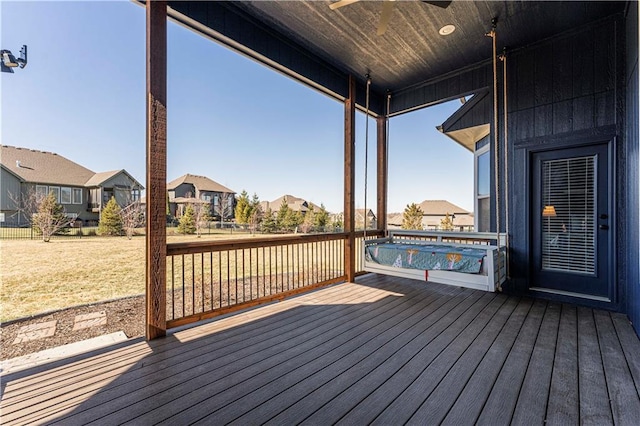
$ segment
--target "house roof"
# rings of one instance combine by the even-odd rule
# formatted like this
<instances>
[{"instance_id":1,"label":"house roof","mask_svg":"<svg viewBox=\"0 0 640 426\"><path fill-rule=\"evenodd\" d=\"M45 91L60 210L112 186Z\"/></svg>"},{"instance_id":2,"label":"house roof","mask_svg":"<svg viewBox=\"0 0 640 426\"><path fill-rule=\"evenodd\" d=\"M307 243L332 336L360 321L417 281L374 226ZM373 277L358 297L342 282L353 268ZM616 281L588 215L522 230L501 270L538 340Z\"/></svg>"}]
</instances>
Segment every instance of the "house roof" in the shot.
<instances>
[{"instance_id":1,"label":"house roof","mask_svg":"<svg viewBox=\"0 0 640 426\"><path fill-rule=\"evenodd\" d=\"M448 201L444 200L425 200L418 205L426 216L436 215L437 216L443 216L447 214L466 215L470 214L470 212Z\"/></svg>"},{"instance_id":2,"label":"house roof","mask_svg":"<svg viewBox=\"0 0 640 426\"><path fill-rule=\"evenodd\" d=\"M175 190L179 186L183 184L191 184L199 191L206 191L224 193L230 193L235 194L236 192L214 181L207 177L198 175L186 174L172 181L167 184L167 190Z\"/></svg>"},{"instance_id":3,"label":"house roof","mask_svg":"<svg viewBox=\"0 0 640 426\"><path fill-rule=\"evenodd\" d=\"M105 182L120 174L124 174L130 179L134 182L134 186L138 186L141 189L145 188L124 169L120 169L122 170L117 170L97 173L88 180L85 184L86 187L101 186Z\"/></svg>"},{"instance_id":4,"label":"house roof","mask_svg":"<svg viewBox=\"0 0 640 426\"><path fill-rule=\"evenodd\" d=\"M94 172L56 153L41 151L18 147L1 145L1 151L0 161L3 167L4 167L25 182L77 186L82 186L96 174Z\"/></svg>"},{"instance_id":5,"label":"house roof","mask_svg":"<svg viewBox=\"0 0 640 426\"><path fill-rule=\"evenodd\" d=\"M357 219L361 219L363 218L365 213L365 209L355 209L355 218ZM375 220L376 216L372 209L367 209L367 214L368 216L372 216Z\"/></svg>"},{"instance_id":6,"label":"house roof","mask_svg":"<svg viewBox=\"0 0 640 426\"><path fill-rule=\"evenodd\" d=\"M453 221L454 225L459 226L474 226L475 223L474 214L458 214ZM447 214L435 215L423 216L422 221L423 227L427 228L441 225L441 221ZM402 226L403 218L403 213L392 213L387 215L387 224L394 226Z\"/></svg>"},{"instance_id":7,"label":"house roof","mask_svg":"<svg viewBox=\"0 0 640 426\"><path fill-rule=\"evenodd\" d=\"M120 171L113 171L103 172L97 173L84 184L87 186L98 186L102 183L115 176L123 170L118 170Z\"/></svg>"},{"instance_id":8,"label":"house roof","mask_svg":"<svg viewBox=\"0 0 640 426\"><path fill-rule=\"evenodd\" d=\"M172 203L181 204L208 204L209 202L196 198L192 197L177 197L171 200Z\"/></svg>"},{"instance_id":9,"label":"house roof","mask_svg":"<svg viewBox=\"0 0 640 426\"><path fill-rule=\"evenodd\" d=\"M141 188L145 188L124 170L120 170L96 173L56 153L4 145L0 145L1 149L0 162L2 166L24 182L48 184L91 187L100 185L109 179L121 173L125 174Z\"/></svg>"},{"instance_id":10,"label":"house roof","mask_svg":"<svg viewBox=\"0 0 640 426\"><path fill-rule=\"evenodd\" d=\"M260 203L262 209L265 211L270 208L273 212L279 210L283 202L285 202L291 210L305 212L311 208L312 206L315 211L319 211L321 207L313 203L292 195L286 194L272 201L264 201Z\"/></svg>"}]
</instances>

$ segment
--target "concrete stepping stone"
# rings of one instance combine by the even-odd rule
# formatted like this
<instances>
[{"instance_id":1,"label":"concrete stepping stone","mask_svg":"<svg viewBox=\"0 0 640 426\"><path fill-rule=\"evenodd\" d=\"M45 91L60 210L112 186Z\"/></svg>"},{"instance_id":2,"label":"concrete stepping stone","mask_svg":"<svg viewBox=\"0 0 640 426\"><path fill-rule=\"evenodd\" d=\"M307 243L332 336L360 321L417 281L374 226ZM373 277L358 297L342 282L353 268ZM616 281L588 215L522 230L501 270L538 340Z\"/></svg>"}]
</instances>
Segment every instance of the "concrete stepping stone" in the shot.
<instances>
[{"instance_id":1,"label":"concrete stepping stone","mask_svg":"<svg viewBox=\"0 0 640 426\"><path fill-rule=\"evenodd\" d=\"M104 310L99 312L90 313L88 314L76 315L74 319L74 324L73 331L74 331L91 327L106 325L107 324L106 313Z\"/></svg>"},{"instance_id":2,"label":"concrete stepping stone","mask_svg":"<svg viewBox=\"0 0 640 426\"><path fill-rule=\"evenodd\" d=\"M21 327L18 331L18 333L13 343L14 345L33 340L49 337L54 335L56 330L57 320L53 320L47 322L32 324L25 326Z\"/></svg>"}]
</instances>

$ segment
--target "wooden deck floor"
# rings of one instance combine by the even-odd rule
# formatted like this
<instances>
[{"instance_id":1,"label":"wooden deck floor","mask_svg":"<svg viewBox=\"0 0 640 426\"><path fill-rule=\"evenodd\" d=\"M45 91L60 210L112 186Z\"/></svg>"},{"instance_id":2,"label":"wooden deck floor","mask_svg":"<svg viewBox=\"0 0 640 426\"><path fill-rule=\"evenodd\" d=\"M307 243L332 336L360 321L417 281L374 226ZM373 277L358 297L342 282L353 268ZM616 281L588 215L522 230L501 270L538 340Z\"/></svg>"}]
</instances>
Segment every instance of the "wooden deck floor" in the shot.
<instances>
[{"instance_id":1,"label":"wooden deck floor","mask_svg":"<svg viewBox=\"0 0 640 426\"><path fill-rule=\"evenodd\" d=\"M229 424L343 424L347 425L450 424L637 424L640 419L640 344L625 316L596 310L376 275L366 275L355 284L342 284L187 329L150 343L138 340L50 365L10 374L2 378L1 424L45 423L74 424Z\"/></svg>"}]
</instances>

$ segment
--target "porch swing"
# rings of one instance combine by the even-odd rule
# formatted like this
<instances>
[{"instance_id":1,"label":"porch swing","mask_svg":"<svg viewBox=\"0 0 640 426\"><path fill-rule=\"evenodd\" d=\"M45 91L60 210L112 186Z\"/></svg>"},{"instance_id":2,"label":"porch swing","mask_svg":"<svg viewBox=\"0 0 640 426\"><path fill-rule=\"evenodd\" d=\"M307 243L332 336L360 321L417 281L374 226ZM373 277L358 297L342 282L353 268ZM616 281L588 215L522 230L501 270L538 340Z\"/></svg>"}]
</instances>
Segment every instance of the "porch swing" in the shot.
<instances>
[{"instance_id":1,"label":"porch swing","mask_svg":"<svg viewBox=\"0 0 640 426\"><path fill-rule=\"evenodd\" d=\"M362 257L364 271L386 275L420 280L493 292L502 290L501 286L507 276L508 233L500 233L500 193L498 184L499 172L497 146L496 142L495 176L496 180L496 226L499 232L469 232L402 230L384 230L386 237L367 240L367 228L365 219L364 240ZM364 178L364 211L367 211L368 130L370 76L367 74L366 97L365 163ZM494 32L493 36L494 62L494 109L495 129L497 129L497 76ZM388 95L386 117L388 121L390 109L390 95ZM388 147L389 140L387 124L386 142ZM506 55L502 59L505 64L505 77L506 75ZM506 78L505 79L505 104L506 102ZM506 145L506 125L505 127L505 147Z\"/></svg>"}]
</instances>

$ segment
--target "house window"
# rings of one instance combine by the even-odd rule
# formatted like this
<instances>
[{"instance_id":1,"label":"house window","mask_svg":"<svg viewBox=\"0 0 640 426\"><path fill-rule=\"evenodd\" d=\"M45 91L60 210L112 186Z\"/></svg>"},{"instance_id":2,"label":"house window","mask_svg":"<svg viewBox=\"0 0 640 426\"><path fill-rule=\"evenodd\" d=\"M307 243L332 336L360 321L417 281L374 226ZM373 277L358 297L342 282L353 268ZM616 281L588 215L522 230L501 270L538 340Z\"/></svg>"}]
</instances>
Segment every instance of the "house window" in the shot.
<instances>
[{"instance_id":1,"label":"house window","mask_svg":"<svg viewBox=\"0 0 640 426\"><path fill-rule=\"evenodd\" d=\"M58 203L60 203L60 187L49 187L49 193L53 193L56 201Z\"/></svg>"},{"instance_id":2,"label":"house window","mask_svg":"<svg viewBox=\"0 0 640 426\"><path fill-rule=\"evenodd\" d=\"M48 186L44 185L36 185L36 198L39 202L40 201L45 198L48 194Z\"/></svg>"},{"instance_id":3,"label":"house window","mask_svg":"<svg viewBox=\"0 0 640 426\"><path fill-rule=\"evenodd\" d=\"M82 204L82 189L80 188L73 188L72 191L72 200L73 204Z\"/></svg>"},{"instance_id":4,"label":"house window","mask_svg":"<svg viewBox=\"0 0 640 426\"><path fill-rule=\"evenodd\" d=\"M131 192L131 196L132 202L135 202L140 201L140 190L138 189L132 189Z\"/></svg>"},{"instance_id":5,"label":"house window","mask_svg":"<svg viewBox=\"0 0 640 426\"><path fill-rule=\"evenodd\" d=\"M63 204L71 204L72 200L72 195L71 188L67 187L63 187L61 188L60 189L60 203Z\"/></svg>"},{"instance_id":6,"label":"house window","mask_svg":"<svg viewBox=\"0 0 640 426\"><path fill-rule=\"evenodd\" d=\"M490 232L490 156L489 145L487 144L476 151L475 156L475 227L477 232Z\"/></svg>"},{"instance_id":7,"label":"house window","mask_svg":"<svg viewBox=\"0 0 640 426\"><path fill-rule=\"evenodd\" d=\"M211 195L209 194L202 194L201 197L202 200L206 202L210 202L211 200Z\"/></svg>"}]
</instances>

